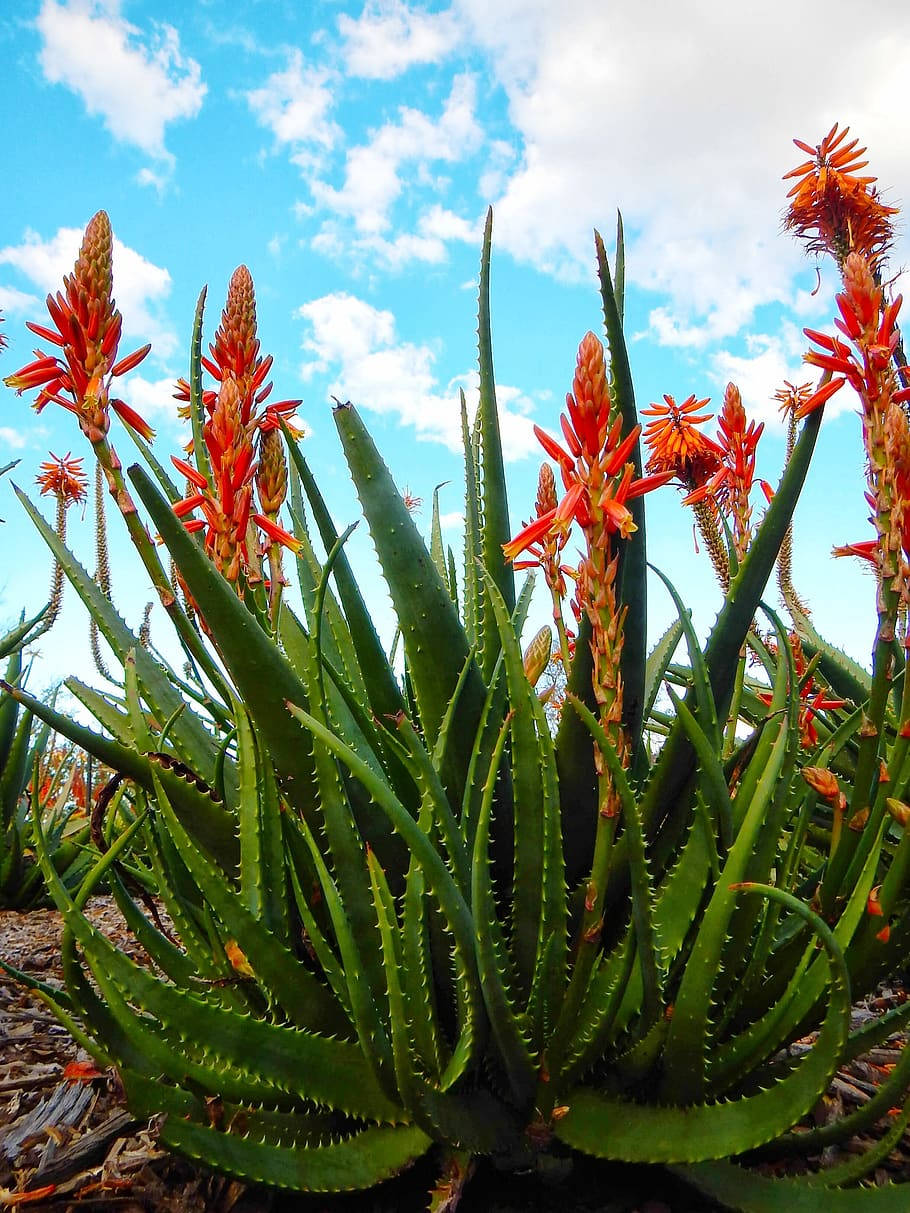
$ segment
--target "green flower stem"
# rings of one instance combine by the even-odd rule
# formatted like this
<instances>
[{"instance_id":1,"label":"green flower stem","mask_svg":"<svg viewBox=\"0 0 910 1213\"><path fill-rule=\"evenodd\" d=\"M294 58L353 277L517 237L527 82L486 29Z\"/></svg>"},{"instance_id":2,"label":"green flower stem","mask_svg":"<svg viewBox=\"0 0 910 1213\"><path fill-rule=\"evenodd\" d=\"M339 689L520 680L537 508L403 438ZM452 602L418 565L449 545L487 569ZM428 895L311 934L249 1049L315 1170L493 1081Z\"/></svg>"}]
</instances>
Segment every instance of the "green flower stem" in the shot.
<instances>
[{"instance_id":1,"label":"green flower stem","mask_svg":"<svg viewBox=\"0 0 910 1213\"><path fill-rule=\"evenodd\" d=\"M121 461L104 436L92 443L97 458L106 478L110 492L125 521L131 539L159 595L161 602L171 619L185 650L201 667L223 700L229 700L229 688L198 634L180 607L169 579L123 479Z\"/></svg>"},{"instance_id":2,"label":"green flower stem","mask_svg":"<svg viewBox=\"0 0 910 1213\"><path fill-rule=\"evenodd\" d=\"M567 678L571 665L571 659L567 634L562 612L562 599L555 585L550 584L550 591L553 610L553 618L558 638L563 667Z\"/></svg>"},{"instance_id":3,"label":"green flower stem","mask_svg":"<svg viewBox=\"0 0 910 1213\"><path fill-rule=\"evenodd\" d=\"M725 761L733 754L736 742L736 726L738 722L743 695L747 655L745 644L740 653L736 672L730 711L728 715L722 755Z\"/></svg>"}]
</instances>

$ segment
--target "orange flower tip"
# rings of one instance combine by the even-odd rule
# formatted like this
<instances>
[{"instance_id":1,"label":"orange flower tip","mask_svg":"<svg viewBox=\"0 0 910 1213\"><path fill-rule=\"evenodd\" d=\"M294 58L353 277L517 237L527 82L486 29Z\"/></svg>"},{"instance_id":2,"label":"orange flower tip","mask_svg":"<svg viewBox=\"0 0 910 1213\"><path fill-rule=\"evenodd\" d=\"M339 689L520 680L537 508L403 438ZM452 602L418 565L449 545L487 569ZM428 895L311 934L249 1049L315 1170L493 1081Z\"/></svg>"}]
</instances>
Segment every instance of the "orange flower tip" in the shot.
<instances>
[{"instance_id":1,"label":"orange flower tip","mask_svg":"<svg viewBox=\"0 0 910 1213\"><path fill-rule=\"evenodd\" d=\"M289 549L296 555L302 550L302 543L286 530L264 514L257 513L252 516L258 525L271 538Z\"/></svg>"},{"instance_id":2,"label":"orange flower tip","mask_svg":"<svg viewBox=\"0 0 910 1213\"><path fill-rule=\"evenodd\" d=\"M203 504L205 500L205 495L198 493L174 503L173 507L173 511L176 517L182 518L191 513L197 508Z\"/></svg>"},{"instance_id":3,"label":"orange flower tip","mask_svg":"<svg viewBox=\"0 0 910 1213\"><path fill-rule=\"evenodd\" d=\"M795 414L796 420L802 420L809 414L826 403L847 381L843 378L831 380L820 388L797 408Z\"/></svg>"},{"instance_id":4,"label":"orange flower tip","mask_svg":"<svg viewBox=\"0 0 910 1213\"><path fill-rule=\"evenodd\" d=\"M42 339L61 347L65 346L66 340L57 332L46 327L30 321L26 321L26 327L31 331Z\"/></svg>"},{"instance_id":5,"label":"orange flower tip","mask_svg":"<svg viewBox=\"0 0 910 1213\"><path fill-rule=\"evenodd\" d=\"M176 456L172 455L171 460L173 464L188 480L199 488L203 489L208 487L208 482L205 476L192 465Z\"/></svg>"},{"instance_id":6,"label":"orange flower tip","mask_svg":"<svg viewBox=\"0 0 910 1213\"><path fill-rule=\"evenodd\" d=\"M138 366L150 352L152 347L149 343L121 359L114 365L110 372L113 377L119 377Z\"/></svg>"},{"instance_id":7,"label":"orange flower tip","mask_svg":"<svg viewBox=\"0 0 910 1213\"><path fill-rule=\"evenodd\" d=\"M111 399L110 404L122 421L147 441L152 441L155 435L154 429L134 410L123 401L119 399Z\"/></svg>"}]
</instances>

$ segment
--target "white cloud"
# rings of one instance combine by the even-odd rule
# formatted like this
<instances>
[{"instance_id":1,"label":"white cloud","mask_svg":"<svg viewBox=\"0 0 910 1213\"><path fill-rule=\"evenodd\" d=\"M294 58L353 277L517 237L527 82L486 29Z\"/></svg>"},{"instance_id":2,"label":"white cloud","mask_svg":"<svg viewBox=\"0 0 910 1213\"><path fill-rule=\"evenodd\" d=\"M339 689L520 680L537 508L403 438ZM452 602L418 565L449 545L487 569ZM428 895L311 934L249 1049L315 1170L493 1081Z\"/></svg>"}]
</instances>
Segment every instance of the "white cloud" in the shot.
<instances>
[{"instance_id":1,"label":"white cloud","mask_svg":"<svg viewBox=\"0 0 910 1213\"><path fill-rule=\"evenodd\" d=\"M792 324L783 324L777 334L755 333L746 337L746 353L738 356L724 349L711 355L709 374L719 388L713 406L719 411L723 388L731 380L740 389L748 417L758 422L764 422L770 427L783 428L783 421L779 412L779 404L772 396L787 381L793 384L817 383L819 372L803 363L802 356L807 344L800 331ZM842 389L826 404L825 417L830 419L842 413L857 410L857 399L849 389Z\"/></svg>"},{"instance_id":2,"label":"white cloud","mask_svg":"<svg viewBox=\"0 0 910 1213\"><path fill-rule=\"evenodd\" d=\"M163 312L163 306L171 287L171 277L167 270L154 264L115 237L113 253L114 295L123 316L123 331L126 338L139 339L140 343L152 341L156 356L166 359L176 351L177 336L169 326ZM35 231L27 230L22 244L0 248L0 264L12 265L44 293L60 290L64 274L71 273L84 235L81 229L64 227L48 240L43 240ZM122 344L122 353L129 352Z\"/></svg>"},{"instance_id":3,"label":"white cloud","mask_svg":"<svg viewBox=\"0 0 910 1213\"><path fill-rule=\"evenodd\" d=\"M412 8L400 0L368 0L360 16L356 19L344 14L338 18L338 29L344 41L343 52L347 74L372 79L392 79L413 66L426 63L437 63L453 49L460 37L459 23L452 10L433 12Z\"/></svg>"},{"instance_id":4,"label":"white cloud","mask_svg":"<svg viewBox=\"0 0 910 1213\"><path fill-rule=\"evenodd\" d=\"M206 92L198 62L182 55L177 31L168 24L155 24L152 33L144 38L138 29L121 18L119 0L43 0L35 25L42 39L40 66L49 83L62 84L80 96L89 114L99 115L115 139L133 145L161 162L173 162L164 142L166 125L180 118L193 118L199 111Z\"/></svg>"},{"instance_id":5,"label":"white cloud","mask_svg":"<svg viewBox=\"0 0 910 1213\"><path fill-rule=\"evenodd\" d=\"M262 87L246 93L246 99L259 124L271 130L277 145L291 148L291 159L304 171L309 171L320 162L320 156L331 149L342 135L340 129L330 116L334 101L332 87L333 76L325 67L306 64L299 49L291 52L286 69L270 75Z\"/></svg>"},{"instance_id":6,"label":"white cloud","mask_svg":"<svg viewBox=\"0 0 910 1213\"><path fill-rule=\"evenodd\" d=\"M500 0L454 0L475 41L487 51L492 76L504 89L523 154L495 199L497 246L563 278L589 277L593 260L591 230L595 225L610 239L615 206L622 207L626 222L629 280L668 297L675 323L658 311L653 336L678 343L712 341L742 330L764 304L793 303L795 278L806 265L795 243L778 232L786 191L780 178L802 155L789 142L794 135L815 144L837 118L847 121L871 150L873 171L894 188L888 199L910 198L910 127L894 120L904 110L905 63L910 47L910 8L886 2L884 24L856 24L846 0L808 0L800 5L774 0L759 7L730 4L681 5L670 0L657 0L645 8L587 0ZM828 72L823 65L842 61L844 32L850 28L850 72ZM898 248L894 263L908 259Z\"/></svg>"},{"instance_id":7,"label":"white cloud","mask_svg":"<svg viewBox=\"0 0 910 1213\"><path fill-rule=\"evenodd\" d=\"M41 301L34 295L9 286L0 284L0 310L7 313L26 312L41 306Z\"/></svg>"},{"instance_id":8,"label":"white cloud","mask_svg":"<svg viewBox=\"0 0 910 1213\"><path fill-rule=\"evenodd\" d=\"M133 373L123 381L122 393L128 404L155 428L169 424L174 425L183 424L178 417L178 402L174 399L175 382L173 377L164 377L154 380L144 378L141 374Z\"/></svg>"},{"instance_id":9,"label":"white cloud","mask_svg":"<svg viewBox=\"0 0 910 1213\"><path fill-rule=\"evenodd\" d=\"M26 446L27 440L25 435L12 427L0 426L0 444L9 449L20 450ZM5 457L2 460L3 463L9 462Z\"/></svg>"},{"instance_id":10,"label":"white cloud","mask_svg":"<svg viewBox=\"0 0 910 1213\"><path fill-rule=\"evenodd\" d=\"M308 358L300 370L305 380L319 374L330 378L328 393L374 412L395 417L400 423L414 428L418 439L441 442L454 451L461 451L461 427L458 388L464 386L471 414L477 406L476 374L464 375L442 386L435 371L436 353L432 346L399 340L393 312L376 308L351 294L339 291L303 305L295 314L308 325L302 346ZM497 391L504 454L507 459L521 458L538 448L528 415L532 403L516 388L499 385Z\"/></svg>"},{"instance_id":11,"label":"white cloud","mask_svg":"<svg viewBox=\"0 0 910 1213\"><path fill-rule=\"evenodd\" d=\"M402 167L414 164L418 173L434 161L457 163L481 145L483 134L475 116L476 82L469 73L454 77L451 91L437 120L411 107L400 107L398 121L386 123L371 135L370 141L349 149L346 159L344 183L337 189L321 181L313 181L311 188L317 202L335 214L350 217L359 235L380 236L390 228L390 210L403 190Z\"/></svg>"}]
</instances>

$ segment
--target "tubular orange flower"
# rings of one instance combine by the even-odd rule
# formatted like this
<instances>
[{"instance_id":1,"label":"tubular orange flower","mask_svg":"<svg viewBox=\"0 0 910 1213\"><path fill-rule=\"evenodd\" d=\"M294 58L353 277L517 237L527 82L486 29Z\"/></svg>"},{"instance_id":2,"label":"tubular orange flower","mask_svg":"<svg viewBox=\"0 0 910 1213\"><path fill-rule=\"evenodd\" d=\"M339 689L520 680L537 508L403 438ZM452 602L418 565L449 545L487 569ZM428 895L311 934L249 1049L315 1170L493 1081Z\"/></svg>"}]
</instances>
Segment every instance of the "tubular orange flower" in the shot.
<instances>
[{"instance_id":1,"label":"tubular orange flower","mask_svg":"<svg viewBox=\"0 0 910 1213\"><path fill-rule=\"evenodd\" d=\"M62 499L66 505L79 504L85 501L88 481L82 469L82 458L72 458L69 452L63 457L58 457L51 453L49 460L41 464L36 482L41 487L41 495L53 495Z\"/></svg>"},{"instance_id":2,"label":"tubular orange flower","mask_svg":"<svg viewBox=\"0 0 910 1213\"><path fill-rule=\"evenodd\" d=\"M816 715L820 712L836 710L846 706L846 701L838 698L829 698L826 691L822 689L815 691L814 680L802 649L801 641L797 633L790 632L788 638L793 657L800 702L798 721L800 736L800 744L802 748L812 748L818 744L819 737L814 722ZM773 697L770 692L759 692L758 698L769 707Z\"/></svg>"},{"instance_id":3,"label":"tubular orange flower","mask_svg":"<svg viewBox=\"0 0 910 1213\"><path fill-rule=\"evenodd\" d=\"M693 394L678 406L673 396L664 394L665 404L652 403L649 408L642 410L642 415L655 418L645 426L644 441L651 453L645 470L654 473L667 472L676 477L685 488L693 490L706 482L720 465L721 449L697 427L710 420L713 414L698 412L710 402L707 398L698 401Z\"/></svg>"},{"instance_id":4,"label":"tubular orange flower","mask_svg":"<svg viewBox=\"0 0 910 1213\"><path fill-rule=\"evenodd\" d=\"M695 504L709 497L727 514L733 519L735 545L738 558L742 560L748 548L751 532L750 527L751 513L750 496L754 482L756 449L764 427L764 423L747 422L739 390L732 382L725 389L724 402L718 422L718 438L719 466L709 479L684 498L684 504Z\"/></svg>"},{"instance_id":5,"label":"tubular orange flower","mask_svg":"<svg viewBox=\"0 0 910 1213\"><path fill-rule=\"evenodd\" d=\"M876 177L856 175L868 162L862 158L866 149L857 147L858 139L845 143L849 128L839 129L837 122L815 148L797 139L793 143L811 157L785 175L784 180L797 179L787 196L790 200L783 226L805 241L809 252L830 252L841 264L851 251L862 253L874 266L879 263L890 245L893 235L891 218L898 210L883 205L874 187Z\"/></svg>"},{"instance_id":6,"label":"tubular orange flower","mask_svg":"<svg viewBox=\"0 0 910 1213\"><path fill-rule=\"evenodd\" d=\"M266 431L279 428L279 417L289 418L301 403L299 399L273 402L259 415L256 410L270 395L274 384L265 382L273 363L272 355L261 357L258 337L254 285L248 268L242 264L234 272L230 280L226 302L214 340L209 349L211 357L202 357L202 363L219 385L227 378L233 378L240 392L242 425ZM190 388L186 379L179 379L176 386L175 398L184 402L190 401ZM204 390L203 404L209 415L213 412L217 397L216 390Z\"/></svg>"},{"instance_id":7,"label":"tubular orange flower","mask_svg":"<svg viewBox=\"0 0 910 1213\"><path fill-rule=\"evenodd\" d=\"M58 356L35 350L35 360L3 381L19 392L40 388L33 407L39 413L51 400L75 414L85 435L96 444L109 430L109 408L147 439L153 437L153 429L120 399L110 397L111 382L134 368L145 358L151 348L148 344L117 361L123 319L112 297L112 262L113 240L108 214L101 210L89 221L73 273L64 277L64 291L48 296L46 302L53 328L29 322L27 326L41 339L61 349Z\"/></svg>"}]
</instances>

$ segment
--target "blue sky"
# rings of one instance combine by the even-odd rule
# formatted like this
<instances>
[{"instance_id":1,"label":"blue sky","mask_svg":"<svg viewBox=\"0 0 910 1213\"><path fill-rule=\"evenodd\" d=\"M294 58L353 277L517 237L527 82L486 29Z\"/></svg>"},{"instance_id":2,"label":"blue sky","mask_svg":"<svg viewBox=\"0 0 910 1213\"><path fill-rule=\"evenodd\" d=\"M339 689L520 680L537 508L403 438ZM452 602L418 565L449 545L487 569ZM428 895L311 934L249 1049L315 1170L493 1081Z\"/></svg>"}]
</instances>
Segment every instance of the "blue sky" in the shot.
<instances>
[{"instance_id":1,"label":"blue sky","mask_svg":"<svg viewBox=\"0 0 910 1213\"><path fill-rule=\"evenodd\" d=\"M887 202L910 198L910 126L903 121L910 10L901 0L884 0L865 24L841 1L747 5L658 1L638 7L601 0L461 0L427 6L389 0L300 3L148 0L23 0L0 14L6 186L0 230L0 302L9 344L0 368L8 375L32 356L25 319L44 320L42 299L72 267L83 226L98 208L109 211L115 231L115 293L124 317L124 350L151 340L154 352L128 380L127 400L155 426L162 460L182 444L170 386L185 371L193 305L201 285L209 283L208 337L214 332L232 269L244 261L255 277L262 347L275 355L276 398L302 395L308 454L341 525L358 516L335 440L330 395L358 403L400 485L425 499L419 522L429 527L431 490L439 482L449 538L458 551L462 482L457 450L459 385L473 394L477 262L483 214L494 205L493 336L515 530L531 508L539 460L531 423L555 429L582 335L601 326L591 232L597 225L612 244L616 207L622 207L627 233L627 326L639 404L697 393L718 405L728 378L738 382L749 414L768 423L759 451L760 475L777 482L784 446L772 396L784 379L804 381L802 326L830 327L836 278L824 264L818 292L815 266L780 230L785 172L800 160L792 136L814 143L839 119L866 143ZM831 402L797 523L795 579L823 632L864 661L872 644L873 587L852 562L831 560L831 545L867 537L858 420L845 390ZM690 518L672 489L650 498L649 552L693 604L703 631L720 603L705 557L695 555ZM0 462L21 458L13 478L28 488L46 452L91 454L69 415L51 405L37 418L24 398L0 388ZM0 622L43 602L51 566L5 482L0 482ZM41 644L40 680L90 670L82 611L70 591L63 617ZM148 593L135 563L117 548L114 599L136 627ZM367 539L353 540L381 626L389 628L387 596L369 568ZM72 544L91 566L91 520L70 517ZM670 608L656 586L652 594L655 630L670 619ZM125 463L133 454L123 431L112 436ZM902 235L891 261L896 270L908 259ZM167 624L157 618L152 635L164 646Z\"/></svg>"}]
</instances>

